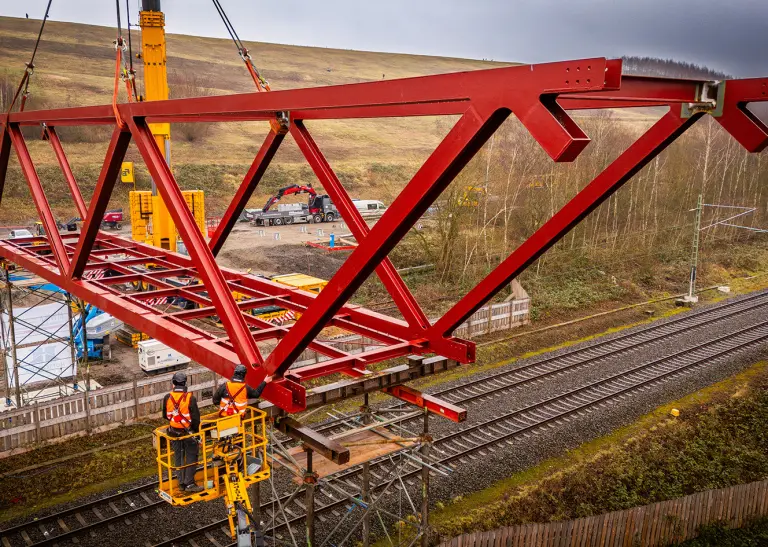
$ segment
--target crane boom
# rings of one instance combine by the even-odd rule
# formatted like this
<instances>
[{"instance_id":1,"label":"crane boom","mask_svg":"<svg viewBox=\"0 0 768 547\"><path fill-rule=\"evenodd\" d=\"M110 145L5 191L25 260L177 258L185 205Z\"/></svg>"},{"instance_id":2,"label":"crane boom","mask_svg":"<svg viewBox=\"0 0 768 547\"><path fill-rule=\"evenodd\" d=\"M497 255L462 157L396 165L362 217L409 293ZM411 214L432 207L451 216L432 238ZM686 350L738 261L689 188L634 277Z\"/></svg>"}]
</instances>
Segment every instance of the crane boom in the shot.
<instances>
[{"instance_id":1,"label":"crane boom","mask_svg":"<svg viewBox=\"0 0 768 547\"><path fill-rule=\"evenodd\" d=\"M285 195L289 195L307 193L314 197L318 194L309 183L309 185L301 185L293 184L279 189L276 194L270 197L261 211L266 212L276 203L282 199Z\"/></svg>"}]
</instances>

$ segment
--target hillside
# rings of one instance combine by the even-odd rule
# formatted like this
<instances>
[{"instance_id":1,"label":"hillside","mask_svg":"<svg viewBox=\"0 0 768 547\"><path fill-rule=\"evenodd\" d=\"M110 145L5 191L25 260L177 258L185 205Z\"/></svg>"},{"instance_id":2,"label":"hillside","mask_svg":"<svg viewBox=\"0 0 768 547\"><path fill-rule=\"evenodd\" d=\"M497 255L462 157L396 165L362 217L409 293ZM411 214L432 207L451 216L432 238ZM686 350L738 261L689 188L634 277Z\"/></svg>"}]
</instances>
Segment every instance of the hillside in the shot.
<instances>
[{"instance_id":1,"label":"hillside","mask_svg":"<svg viewBox=\"0 0 768 547\"><path fill-rule=\"evenodd\" d=\"M445 129L437 126L434 119L331 121L308 124L344 182L362 190L369 185L378 186L382 176L399 186L434 147ZM249 44L256 63L275 90L350 83L495 67L503 64L462 59L354 51L258 43ZM113 28L48 21L37 56L28 109L104 104L110 102L114 69ZM212 211L220 208L224 196L231 195L267 132L266 123L252 123L209 125L200 132L191 133L185 128L172 128L174 166L183 186L208 189ZM168 34L168 66L172 96L208 95L250 92L255 89L230 40ZM5 74L14 89L33 47L40 21L0 17L0 78ZM102 127L63 131L69 157L86 186L100 160L108 135ZM312 175L292 141L286 140L264 182L265 191L299 179L311 181ZM44 142L32 142L30 147L42 173L52 180L58 179L55 159ZM14 197L18 183L23 184L14 165L9 190ZM139 168L140 188L149 183L146 174ZM138 31L133 33L135 52L139 41ZM0 212L0 223L7 216L7 208ZM139 159L133 147L128 158ZM390 197L391 193L385 190L381 197Z\"/></svg>"}]
</instances>

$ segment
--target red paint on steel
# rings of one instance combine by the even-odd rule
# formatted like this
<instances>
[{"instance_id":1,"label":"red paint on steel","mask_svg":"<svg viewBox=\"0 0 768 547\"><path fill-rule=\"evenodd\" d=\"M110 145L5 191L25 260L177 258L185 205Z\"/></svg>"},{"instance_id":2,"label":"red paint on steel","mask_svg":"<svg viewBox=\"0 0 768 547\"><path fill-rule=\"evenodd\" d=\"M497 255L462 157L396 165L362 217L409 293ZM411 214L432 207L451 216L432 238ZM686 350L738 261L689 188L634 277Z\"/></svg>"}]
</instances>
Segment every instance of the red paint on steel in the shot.
<instances>
[{"instance_id":1,"label":"red paint on steel","mask_svg":"<svg viewBox=\"0 0 768 547\"><path fill-rule=\"evenodd\" d=\"M768 101L768 78L755 78L742 80L731 80L726 82L724 102L722 115L715 119L748 151L755 153L765 150L768 146L768 125L759 119L746 108L749 102Z\"/></svg>"},{"instance_id":2,"label":"red paint on steel","mask_svg":"<svg viewBox=\"0 0 768 547\"><path fill-rule=\"evenodd\" d=\"M679 105L676 112L672 110L664 116L588 185L515 250L511 255L436 322L432 329L434 333L450 333L481 307L495 294L521 273L524 269L564 236L571 228L577 224L687 129L699 116L687 119L681 118Z\"/></svg>"},{"instance_id":3,"label":"red paint on steel","mask_svg":"<svg viewBox=\"0 0 768 547\"><path fill-rule=\"evenodd\" d=\"M69 188L79 215L82 220L87 219L87 209L80 190L55 128L48 125L45 129L45 136L50 143Z\"/></svg>"},{"instance_id":4,"label":"red paint on steel","mask_svg":"<svg viewBox=\"0 0 768 547\"><path fill-rule=\"evenodd\" d=\"M301 120L296 120L291 127L291 134L323 187L328 193L343 218L347 223L353 235L358 242L363 242L370 231L368 226L347 192L344 188L307 129ZM428 319L405 284L388 257L384 257L376 271L379 278L390 294L405 319L413 329L414 333L424 331L430 324Z\"/></svg>"},{"instance_id":5,"label":"red paint on steel","mask_svg":"<svg viewBox=\"0 0 768 547\"><path fill-rule=\"evenodd\" d=\"M131 140L131 133L115 128L112 135L101 170L91 201L89 209L83 219L81 234L73 257L69 274L69 278L78 278L82 276L94 246L99 229L120 172L121 166Z\"/></svg>"},{"instance_id":6,"label":"red paint on steel","mask_svg":"<svg viewBox=\"0 0 768 547\"><path fill-rule=\"evenodd\" d=\"M373 228L362 245L353 252L325 287L316 300L299 319L285 338L281 340L265 362L265 367L269 374L283 374L301 352L300 348L317 336L325 324L354 293L381 261L409 230L504 120L507 113L484 118L471 108L456 124ZM464 360L471 360L472 355L466 355Z\"/></svg>"},{"instance_id":7,"label":"red paint on steel","mask_svg":"<svg viewBox=\"0 0 768 547\"><path fill-rule=\"evenodd\" d=\"M467 410L433 396L424 393L404 385L395 386L383 388L382 391L390 395L410 404L427 410L432 413L449 419L454 422L459 423L465 421L467 416Z\"/></svg>"},{"instance_id":8,"label":"red paint on steel","mask_svg":"<svg viewBox=\"0 0 768 547\"><path fill-rule=\"evenodd\" d=\"M2 199L5 183L6 174L11 152L11 140L5 125L1 125L0 128L0 204L2 203Z\"/></svg>"},{"instance_id":9,"label":"red paint on steel","mask_svg":"<svg viewBox=\"0 0 768 547\"><path fill-rule=\"evenodd\" d=\"M210 297L229 336L234 342L236 351L242 364L254 368L254 373L259 383L266 375L263 369L257 366L264 362L261 354L251 336L242 314L240 313L210 250L198 228L182 193L145 120L131 118L128 122L135 137L137 145L163 199L192 260L208 291Z\"/></svg>"},{"instance_id":10,"label":"red paint on steel","mask_svg":"<svg viewBox=\"0 0 768 547\"><path fill-rule=\"evenodd\" d=\"M0 242L0 257L12 261L149 334L222 375L229 376L235 364L243 361L257 369L247 379L255 386L268 374L274 375L263 396L288 412L301 410L305 403L304 381L336 373L364 377L370 364L412 353L440 353L464 363L474 360L474 343L449 337L454 329L683 132L708 110L750 152L768 147L768 128L744 107L748 103L766 98L766 79L726 81L724 89L711 82L621 76L621 61L583 60L320 88L118 105L119 114L128 124L127 132L114 132L82 234L59 234L21 133L19 125L115 125L117 119L110 105L0 115L0 190L4 182L11 148L15 149L48 236ZM386 256L510 113L514 113L555 161L571 161L590 141L565 111L631 106L669 106L673 109L665 116L432 327ZM214 259L282 141L282 132L268 135L208 246L199 232L177 184L146 125L151 122L182 122L274 120L277 113L289 113L292 133L311 166L360 242L320 294L300 291L257 276L246 275L218 266ZM369 229L302 121L311 119L439 115L460 115L458 121L374 227ZM99 211L105 208L130 137L134 138L191 256L187 257L98 232ZM373 271L377 271L407 322L347 303L350 297ZM372 339L373 349L352 355L317 339L329 325ZM277 305L300 317L293 326L276 326L247 312L267 303ZM77 184L53 129L51 142L80 213L85 203L77 204ZM445 414L446 404L409 390L398 390L399 397ZM328 358L307 368L287 370L307 347ZM224 324L226 336L203 328L195 321L216 315ZM257 344L269 340L278 341L271 354L263 361ZM126 292L127 282L139 282L149 290L142 293ZM193 303L197 309L170 309L180 298ZM232 292L246 297L237 303ZM722 102L713 110L712 98Z\"/></svg>"},{"instance_id":11,"label":"red paint on steel","mask_svg":"<svg viewBox=\"0 0 768 547\"><path fill-rule=\"evenodd\" d=\"M308 241L304 243L308 246L329 252L340 251L345 251L354 250L358 245L336 245L333 247L323 244Z\"/></svg>"},{"instance_id":12,"label":"red paint on steel","mask_svg":"<svg viewBox=\"0 0 768 547\"><path fill-rule=\"evenodd\" d=\"M53 254L60 271L66 272L69 266L69 259L59 234L57 225L38 175L19 126L15 124L8 124L6 127L8 131L23 173L28 185L40 219L42 223Z\"/></svg>"},{"instance_id":13,"label":"red paint on steel","mask_svg":"<svg viewBox=\"0 0 768 547\"><path fill-rule=\"evenodd\" d=\"M212 254L217 255L246 206L248 201L262 178L284 138L285 132L281 127L281 132L270 131L267 136L237 192L220 222L209 243Z\"/></svg>"}]
</instances>

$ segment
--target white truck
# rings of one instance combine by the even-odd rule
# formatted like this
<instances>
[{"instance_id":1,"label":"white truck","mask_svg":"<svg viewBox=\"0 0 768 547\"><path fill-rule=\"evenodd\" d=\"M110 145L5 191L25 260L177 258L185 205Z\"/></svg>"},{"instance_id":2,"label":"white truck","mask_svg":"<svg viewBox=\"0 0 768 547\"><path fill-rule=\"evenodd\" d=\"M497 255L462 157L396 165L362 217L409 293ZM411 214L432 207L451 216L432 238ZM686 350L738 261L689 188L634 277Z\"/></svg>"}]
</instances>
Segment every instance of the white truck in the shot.
<instances>
[{"instance_id":1,"label":"white truck","mask_svg":"<svg viewBox=\"0 0 768 547\"><path fill-rule=\"evenodd\" d=\"M189 364L191 360L179 352L167 346L156 340L147 340L138 342L139 365L141 369L148 373L153 373L162 372Z\"/></svg>"}]
</instances>

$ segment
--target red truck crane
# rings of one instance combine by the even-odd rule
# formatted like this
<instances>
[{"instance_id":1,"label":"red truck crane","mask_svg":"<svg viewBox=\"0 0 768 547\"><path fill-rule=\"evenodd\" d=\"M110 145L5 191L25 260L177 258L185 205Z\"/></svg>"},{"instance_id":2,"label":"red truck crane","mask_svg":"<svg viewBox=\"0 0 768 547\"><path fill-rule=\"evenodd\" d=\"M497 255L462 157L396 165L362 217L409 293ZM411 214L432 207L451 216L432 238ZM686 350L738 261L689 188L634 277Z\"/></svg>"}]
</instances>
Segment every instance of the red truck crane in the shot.
<instances>
[{"instance_id":1,"label":"red truck crane","mask_svg":"<svg viewBox=\"0 0 768 547\"><path fill-rule=\"evenodd\" d=\"M262 226L278 225L308 222L320 223L325 222L332 222L341 216L328 195L318 195L311 184L305 185L293 184L280 189L268 199L261 211L253 212L245 217L254 224ZM308 203L299 210L291 210L283 211L269 209L286 195L302 194L309 194Z\"/></svg>"},{"instance_id":2,"label":"red truck crane","mask_svg":"<svg viewBox=\"0 0 768 547\"><path fill-rule=\"evenodd\" d=\"M310 184L308 185L302 185L292 184L294 185L287 186L278 190L276 194L270 197L261 211L266 212L276 203L282 199L285 195L289 195L307 193L312 197L317 196L317 193Z\"/></svg>"}]
</instances>

